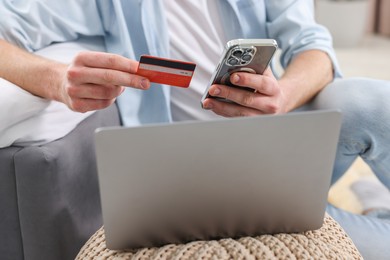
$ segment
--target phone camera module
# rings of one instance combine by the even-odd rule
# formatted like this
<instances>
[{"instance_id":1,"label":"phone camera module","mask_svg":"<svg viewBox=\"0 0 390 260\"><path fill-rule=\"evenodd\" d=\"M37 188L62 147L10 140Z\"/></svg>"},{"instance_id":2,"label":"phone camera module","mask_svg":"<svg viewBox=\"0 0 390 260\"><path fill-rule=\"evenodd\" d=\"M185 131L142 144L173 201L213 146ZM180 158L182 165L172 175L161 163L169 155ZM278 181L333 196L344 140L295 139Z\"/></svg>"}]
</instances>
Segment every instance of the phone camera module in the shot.
<instances>
[{"instance_id":1,"label":"phone camera module","mask_svg":"<svg viewBox=\"0 0 390 260\"><path fill-rule=\"evenodd\" d=\"M229 57L226 62L227 65L232 66L244 66L250 63L252 60L256 51L257 50L253 47L237 47L233 49L232 49L230 53L229 52Z\"/></svg>"}]
</instances>

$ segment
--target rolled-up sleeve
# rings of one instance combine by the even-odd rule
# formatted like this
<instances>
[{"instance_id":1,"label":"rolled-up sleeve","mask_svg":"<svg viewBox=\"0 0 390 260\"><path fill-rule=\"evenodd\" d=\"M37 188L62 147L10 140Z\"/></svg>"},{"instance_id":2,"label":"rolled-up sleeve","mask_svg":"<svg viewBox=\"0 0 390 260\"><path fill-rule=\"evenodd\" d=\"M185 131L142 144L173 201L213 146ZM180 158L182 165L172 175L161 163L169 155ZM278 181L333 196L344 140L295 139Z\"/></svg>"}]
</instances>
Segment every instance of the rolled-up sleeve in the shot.
<instances>
[{"instance_id":1,"label":"rolled-up sleeve","mask_svg":"<svg viewBox=\"0 0 390 260\"><path fill-rule=\"evenodd\" d=\"M316 49L321 50L328 54L333 63L334 73L334 77L341 77L341 73L332 44L332 38L329 32L325 27L320 25L315 22L314 13L314 2L311 0L282 0L278 1L270 0L266 0L267 20L267 33L269 37L277 40L282 51L281 58L281 63L284 68L288 65L294 56L304 51Z\"/></svg>"},{"instance_id":2,"label":"rolled-up sleeve","mask_svg":"<svg viewBox=\"0 0 390 260\"><path fill-rule=\"evenodd\" d=\"M104 34L101 18L95 1L91 0L67 0L63 1L43 0L39 1L35 0L0 0L0 39L3 39L29 51L35 51L56 42L62 42L76 40L80 36L100 36Z\"/></svg>"}]
</instances>

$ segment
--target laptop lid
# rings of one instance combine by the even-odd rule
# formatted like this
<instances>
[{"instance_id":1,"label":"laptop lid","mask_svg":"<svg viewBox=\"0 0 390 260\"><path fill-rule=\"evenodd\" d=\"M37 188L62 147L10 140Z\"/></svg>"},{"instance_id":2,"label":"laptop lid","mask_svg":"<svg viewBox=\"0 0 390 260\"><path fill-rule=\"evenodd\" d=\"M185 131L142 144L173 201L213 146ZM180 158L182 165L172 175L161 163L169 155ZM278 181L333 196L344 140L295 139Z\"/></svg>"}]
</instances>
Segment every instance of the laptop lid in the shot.
<instances>
[{"instance_id":1,"label":"laptop lid","mask_svg":"<svg viewBox=\"0 0 390 260\"><path fill-rule=\"evenodd\" d=\"M295 232L317 229L322 225L340 128L341 114L336 111L312 111L279 115L226 119L212 121L176 123L126 128L115 127L97 129L96 134L96 149L99 183L107 247L111 249L130 249L144 247L160 246L166 244L229 237L254 236L266 233Z\"/></svg>"}]
</instances>

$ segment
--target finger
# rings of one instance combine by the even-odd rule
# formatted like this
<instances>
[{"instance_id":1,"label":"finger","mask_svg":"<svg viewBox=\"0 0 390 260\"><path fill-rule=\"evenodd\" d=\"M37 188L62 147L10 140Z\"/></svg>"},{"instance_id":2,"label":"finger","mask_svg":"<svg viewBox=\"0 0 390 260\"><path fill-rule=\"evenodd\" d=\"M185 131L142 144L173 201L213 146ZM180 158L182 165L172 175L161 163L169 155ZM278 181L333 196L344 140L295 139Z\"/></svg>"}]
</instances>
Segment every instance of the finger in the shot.
<instances>
[{"instance_id":1,"label":"finger","mask_svg":"<svg viewBox=\"0 0 390 260\"><path fill-rule=\"evenodd\" d=\"M86 83L98 84L103 85L113 85L130 86L135 88L144 89L148 89L150 86L150 81L146 78L133 74L121 71L116 70L96 68L82 67L77 67L71 66L68 70L67 75L68 81L81 84Z\"/></svg>"},{"instance_id":2,"label":"finger","mask_svg":"<svg viewBox=\"0 0 390 260\"><path fill-rule=\"evenodd\" d=\"M270 68L269 66L264 72L263 75L269 77L276 79L271 69Z\"/></svg>"},{"instance_id":3,"label":"finger","mask_svg":"<svg viewBox=\"0 0 390 260\"><path fill-rule=\"evenodd\" d=\"M220 97L231 101L241 106L257 110L262 114L273 114L278 112L279 106L275 101L274 97L251 92L250 91L234 88L224 85L212 85L209 91L210 95L214 97Z\"/></svg>"},{"instance_id":4,"label":"finger","mask_svg":"<svg viewBox=\"0 0 390 260\"><path fill-rule=\"evenodd\" d=\"M120 86L112 85L105 85L87 84L83 84L85 85L70 86L67 88L67 92L70 97L74 99L86 98L91 99L111 99L115 98L121 94L124 90L124 87Z\"/></svg>"},{"instance_id":5,"label":"finger","mask_svg":"<svg viewBox=\"0 0 390 260\"><path fill-rule=\"evenodd\" d=\"M258 103L256 99L259 95L259 94L249 91L224 85L212 85L209 91L210 95L214 97L218 97L232 101L238 104L246 107L257 108L258 104L256 103Z\"/></svg>"},{"instance_id":6,"label":"finger","mask_svg":"<svg viewBox=\"0 0 390 260\"><path fill-rule=\"evenodd\" d=\"M73 61L75 65L91 67L98 68L104 68L132 73L136 73L138 66L138 62L124 57L119 55L115 54L100 52L85 51L78 54Z\"/></svg>"},{"instance_id":7,"label":"finger","mask_svg":"<svg viewBox=\"0 0 390 260\"><path fill-rule=\"evenodd\" d=\"M257 92L262 94L271 96L276 94L278 90L277 87L276 82L274 78L268 76L248 73L242 72L238 73L233 73L230 77L230 81L235 85L244 87L248 87L253 89Z\"/></svg>"},{"instance_id":8,"label":"finger","mask_svg":"<svg viewBox=\"0 0 390 260\"><path fill-rule=\"evenodd\" d=\"M262 112L258 110L245 107L232 103L225 102L210 98L207 98L203 103L203 108L211 110L215 113L222 116L227 117L233 117L252 116L264 114Z\"/></svg>"},{"instance_id":9,"label":"finger","mask_svg":"<svg viewBox=\"0 0 390 260\"><path fill-rule=\"evenodd\" d=\"M78 112L82 112L82 113L90 111L99 110L107 107L111 105L115 102L115 99L89 99L82 98L78 99L73 99L69 107L74 111Z\"/></svg>"}]
</instances>

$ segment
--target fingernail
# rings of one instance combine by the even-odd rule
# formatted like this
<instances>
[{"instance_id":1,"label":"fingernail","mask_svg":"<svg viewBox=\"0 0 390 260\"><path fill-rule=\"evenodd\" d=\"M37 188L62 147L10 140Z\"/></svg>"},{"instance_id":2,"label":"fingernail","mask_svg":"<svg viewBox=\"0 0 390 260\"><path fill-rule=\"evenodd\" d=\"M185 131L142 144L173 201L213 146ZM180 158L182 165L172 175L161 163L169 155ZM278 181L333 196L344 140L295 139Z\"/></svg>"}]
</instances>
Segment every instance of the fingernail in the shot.
<instances>
[{"instance_id":1,"label":"fingernail","mask_svg":"<svg viewBox=\"0 0 390 260\"><path fill-rule=\"evenodd\" d=\"M219 88L215 88L214 91L213 89L211 94L214 95L218 95L222 92L221 91Z\"/></svg>"},{"instance_id":2,"label":"fingernail","mask_svg":"<svg viewBox=\"0 0 390 260\"><path fill-rule=\"evenodd\" d=\"M141 82L141 86L143 89L147 89L148 87L148 81L146 79L142 79Z\"/></svg>"},{"instance_id":3,"label":"fingernail","mask_svg":"<svg viewBox=\"0 0 390 260\"><path fill-rule=\"evenodd\" d=\"M208 102L205 104L203 104L203 108L206 109L212 109L213 107L212 103Z\"/></svg>"},{"instance_id":4,"label":"fingernail","mask_svg":"<svg viewBox=\"0 0 390 260\"><path fill-rule=\"evenodd\" d=\"M238 83L240 80L240 76L238 74L234 74L230 77L232 78L230 79L232 83Z\"/></svg>"}]
</instances>

